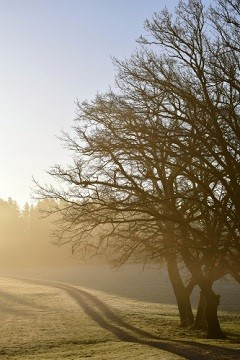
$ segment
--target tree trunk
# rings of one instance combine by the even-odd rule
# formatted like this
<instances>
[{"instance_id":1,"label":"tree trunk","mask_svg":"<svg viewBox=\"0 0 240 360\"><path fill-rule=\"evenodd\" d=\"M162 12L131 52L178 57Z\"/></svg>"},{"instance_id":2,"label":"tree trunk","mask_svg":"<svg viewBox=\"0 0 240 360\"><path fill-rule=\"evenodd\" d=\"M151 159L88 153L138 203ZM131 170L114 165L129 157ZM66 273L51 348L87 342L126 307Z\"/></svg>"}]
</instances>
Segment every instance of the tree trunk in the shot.
<instances>
[{"instance_id":1,"label":"tree trunk","mask_svg":"<svg viewBox=\"0 0 240 360\"><path fill-rule=\"evenodd\" d=\"M214 339L226 339L225 335L222 331L218 320L217 311L220 301L220 295L216 295L211 288L209 290L205 292L204 297L205 295L206 307L206 312L207 332L207 338Z\"/></svg>"},{"instance_id":2,"label":"tree trunk","mask_svg":"<svg viewBox=\"0 0 240 360\"><path fill-rule=\"evenodd\" d=\"M190 301L190 296L191 292L188 287L187 289L184 285L182 281L176 261L176 257L173 255L171 255L166 257L168 273L176 298L180 317L180 325L184 327L192 326L194 322L194 318Z\"/></svg>"},{"instance_id":3,"label":"tree trunk","mask_svg":"<svg viewBox=\"0 0 240 360\"><path fill-rule=\"evenodd\" d=\"M207 329L206 316L206 303L205 298L202 291L200 291L200 295L197 312L195 320L194 325L193 327L196 329L200 329L205 330Z\"/></svg>"},{"instance_id":4,"label":"tree trunk","mask_svg":"<svg viewBox=\"0 0 240 360\"><path fill-rule=\"evenodd\" d=\"M218 320L217 311L220 300L220 295L216 295L212 289L212 285L215 277L209 276L207 277L203 275L199 261L192 256L186 248L182 254L182 256L184 261L189 270L199 286L205 299L206 305L206 313L207 333L207 337L213 339L225 339L226 337L222 331Z\"/></svg>"}]
</instances>

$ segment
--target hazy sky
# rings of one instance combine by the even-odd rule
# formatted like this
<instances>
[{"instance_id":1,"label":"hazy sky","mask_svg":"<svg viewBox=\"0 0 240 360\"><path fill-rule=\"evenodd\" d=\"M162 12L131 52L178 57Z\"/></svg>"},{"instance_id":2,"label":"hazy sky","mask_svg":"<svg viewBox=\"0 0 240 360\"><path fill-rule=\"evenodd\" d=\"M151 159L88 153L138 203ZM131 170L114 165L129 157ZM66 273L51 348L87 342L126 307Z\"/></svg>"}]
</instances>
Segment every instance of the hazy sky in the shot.
<instances>
[{"instance_id":1,"label":"hazy sky","mask_svg":"<svg viewBox=\"0 0 240 360\"><path fill-rule=\"evenodd\" d=\"M146 18L151 18L153 12L161 9L166 5L171 9L177 4L177 0L29 0L0 0L0 45L1 49L0 66L0 198L6 199L10 196L22 205L30 199L31 175L44 182L48 180L44 172L54 163L65 163L69 160L66 150L62 150L60 143L55 136L60 135L61 129L68 130L72 126L76 108L74 103L76 99L82 100L92 98L97 91L105 91L114 81L114 73L110 58L111 54L121 60L130 55L136 45L135 40L143 31L143 23Z\"/></svg>"}]
</instances>

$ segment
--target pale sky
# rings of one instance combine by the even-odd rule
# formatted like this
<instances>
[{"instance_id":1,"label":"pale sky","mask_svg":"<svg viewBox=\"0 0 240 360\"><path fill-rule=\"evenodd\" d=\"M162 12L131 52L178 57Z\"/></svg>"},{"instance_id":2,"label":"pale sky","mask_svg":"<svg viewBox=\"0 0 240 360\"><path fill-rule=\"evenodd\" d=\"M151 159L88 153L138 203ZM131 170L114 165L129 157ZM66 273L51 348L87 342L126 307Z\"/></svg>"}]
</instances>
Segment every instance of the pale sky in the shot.
<instances>
[{"instance_id":1,"label":"pale sky","mask_svg":"<svg viewBox=\"0 0 240 360\"><path fill-rule=\"evenodd\" d=\"M33 176L42 182L50 181L45 172L53 163L69 163L69 154L63 150L55 135L60 135L62 129L69 131L76 116L75 100L92 99L97 91L106 91L114 82L114 73L110 55L122 59L129 56L136 46L135 40L144 32L143 23L146 18L150 19L154 11L161 10L166 4L171 10L177 4L177 0L31 0L0 0L0 148L0 199L11 197L22 206L26 201L31 201L30 195Z\"/></svg>"}]
</instances>

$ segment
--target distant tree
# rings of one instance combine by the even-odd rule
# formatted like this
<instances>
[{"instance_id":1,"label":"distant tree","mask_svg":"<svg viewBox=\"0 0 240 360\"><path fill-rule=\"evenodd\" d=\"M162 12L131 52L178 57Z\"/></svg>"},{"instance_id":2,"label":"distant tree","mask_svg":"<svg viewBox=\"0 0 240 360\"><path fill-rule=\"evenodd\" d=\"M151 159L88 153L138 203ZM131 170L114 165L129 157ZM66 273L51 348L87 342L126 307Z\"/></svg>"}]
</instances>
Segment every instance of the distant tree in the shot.
<instances>
[{"instance_id":1,"label":"distant tree","mask_svg":"<svg viewBox=\"0 0 240 360\"><path fill-rule=\"evenodd\" d=\"M34 205L30 205L26 204L21 214L24 231L24 237L22 240L22 253L25 258L24 265L27 266L50 266L74 264L74 259L72 259L61 249L56 248L52 243L51 233L54 225L52 223L56 217L52 216L52 219L47 218L42 215L43 209L46 213L54 203L54 201L44 200L38 202Z\"/></svg>"},{"instance_id":2,"label":"distant tree","mask_svg":"<svg viewBox=\"0 0 240 360\"><path fill-rule=\"evenodd\" d=\"M17 203L9 197L8 201L0 199L0 267L15 267L67 265L71 265L75 264L74 259L69 256L63 249L58 249L50 243L52 239L50 235L52 230L52 223L54 216L50 219L46 218L42 218L42 209L47 210L52 202L46 200L38 202L34 205L25 204L21 211Z\"/></svg>"},{"instance_id":3,"label":"distant tree","mask_svg":"<svg viewBox=\"0 0 240 360\"><path fill-rule=\"evenodd\" d=\"M193 319L189 298L192 289L195 284L199 285L206 310L208 337L224 338L216 315L220 297L212 290L213 282L228 273L238 280L240 271L238 259L240 254L239 191L240 180L239 161L240 157L239 106L239 46L237 40L237 31L239 27L239 0L218 1L205 11L201 1L191 0L187 2L180 2L173 17L167 10L154 14L152 21L146 21L145 27L149 38L140 38L141 48L128 60L122 62L115 60L117 72L117 93L110 92L104 95L99 95L91 102L78 103L79 112L75 127L75 136L63 135L64 144L73 154L73 163L67 167L56 165L48 172L62 183L62 187L38 187L39 197L58 199L55 209L61 216L55 231L59 243L71 243L73 249L91 254L105 251L115 263L122 264L129 260L145 262L166 262L179 307L182 322L192 323ZM185 265L185 270L189 275L189 282L185 284L178 265Z\"/></svg>"},{"instance_id":4,"label":"distant tree","mask_svg":"<svg viewBox=\"0 0 240 360\"><path fill-rule=\"evenodd\" d=\"M0 235L1 241L0 262L1 266L5 266L13 263L18 261L19 257L20 257L19 250L21 246L21 240L23 236L23 230L21 222L21 213L17 203L11 197L7 201L0 199Z\"/></svg>"}]
</instances>

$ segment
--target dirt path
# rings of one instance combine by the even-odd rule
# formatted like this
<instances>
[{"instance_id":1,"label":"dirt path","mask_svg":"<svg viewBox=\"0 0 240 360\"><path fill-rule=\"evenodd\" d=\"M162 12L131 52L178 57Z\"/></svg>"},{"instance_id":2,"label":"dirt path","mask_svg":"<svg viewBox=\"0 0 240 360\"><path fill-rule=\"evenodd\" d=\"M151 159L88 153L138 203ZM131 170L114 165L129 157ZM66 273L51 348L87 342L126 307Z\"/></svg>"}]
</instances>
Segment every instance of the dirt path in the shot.
<instances>
[{"instance_id":1,"label":"dirt path","mask_svg":"<svg viewBox=\"0 0 240 360\"><path fill-rule=\"evenodd\" d=\"M217 346L206 344L202 344L191 341L178 341L161 339L150 333L142 330L126 322L107 305L98 298L90 293L79 288L73 286L45 281L36 280L18 279L19 280L37 285L51 286L62 290L68 293L79 305L85 312L90 317L100 326L114 334L119 340L123 341L132 342L161 349L183 357L189 360L211 360L215 359L222 360L240 360L240 350L229 349Z\"/></svg>"}]
</instances>

